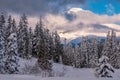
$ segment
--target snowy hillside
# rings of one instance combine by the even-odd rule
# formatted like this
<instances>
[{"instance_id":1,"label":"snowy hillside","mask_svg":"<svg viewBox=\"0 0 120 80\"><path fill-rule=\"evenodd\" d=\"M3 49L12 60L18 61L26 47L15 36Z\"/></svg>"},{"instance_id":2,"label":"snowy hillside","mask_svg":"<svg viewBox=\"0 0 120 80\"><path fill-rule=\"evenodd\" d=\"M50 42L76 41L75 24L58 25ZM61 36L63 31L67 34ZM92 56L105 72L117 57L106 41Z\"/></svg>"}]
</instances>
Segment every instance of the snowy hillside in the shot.
<instances>
[{"instance_id":1,"label":"snowy hillside","mask_svg":"<svg viewBox=\"0 0 120 80\"><path fill-rule=\"evenodd\" d=\"M94 76L94 69L89 69L83 68L79 69L68 66L63 65L61 64L53 63L53 67L52 67L55 74L57 74L53 77L43 77L39 75L31 74L24 75L20 74L22 75L15 74L7 75L9 74L3 75L1 73L0 78L0 80L119 80L120 76L119 73L120 75L120 70L116 70L114 76L113 74L113 78L98 78ZM22 68L23 68L25 63L26 64L33 66L36 61L36 59L35 58L28 60L20 59L21 67Z\"/></svg>"}]
</instances>

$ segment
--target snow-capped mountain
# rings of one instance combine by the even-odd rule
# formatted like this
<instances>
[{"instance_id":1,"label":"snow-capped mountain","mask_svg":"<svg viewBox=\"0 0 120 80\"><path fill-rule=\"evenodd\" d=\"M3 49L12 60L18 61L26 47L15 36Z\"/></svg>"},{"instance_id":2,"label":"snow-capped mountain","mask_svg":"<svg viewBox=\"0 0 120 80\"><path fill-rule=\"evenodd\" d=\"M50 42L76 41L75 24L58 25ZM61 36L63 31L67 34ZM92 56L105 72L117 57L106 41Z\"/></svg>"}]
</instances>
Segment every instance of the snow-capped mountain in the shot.
<instances>
[{"instance_id":1,"label":"snow-capped mountain","mask_svg":"<svg viewBox=\"0 0 120 80\"><path fill-rule=\"evenodd\" d=\"M90 35L86 38L88 38L88 42L89 41L93 38L95 37L99 39L101 42L105 42L105 39L107 38L103 37L98 37L94 35ZM81 43L82 39L82 37L78 37L78 38L71 40L70 43L72 43L74 45L78 44L79 45Z\"/></svg>"}]
</instances>

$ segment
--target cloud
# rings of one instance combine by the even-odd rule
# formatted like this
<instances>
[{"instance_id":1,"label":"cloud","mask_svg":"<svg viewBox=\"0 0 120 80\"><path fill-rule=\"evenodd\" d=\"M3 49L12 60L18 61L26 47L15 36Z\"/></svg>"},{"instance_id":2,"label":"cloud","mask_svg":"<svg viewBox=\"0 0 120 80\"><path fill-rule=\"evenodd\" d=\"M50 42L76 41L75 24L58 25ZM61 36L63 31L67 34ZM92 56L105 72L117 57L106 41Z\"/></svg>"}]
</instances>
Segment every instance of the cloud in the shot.
<instances>
[{"instance_id":1,"label":"cloud","mask_svg":"<svg viewBox=\"0 0 120 80\"><path fill-rule=\"evenodd\" d=\"M49 12L56 13L62 8L60 7L63 7L69 4L83 4L87 1L85 0L0 0L0 10L4 10L11 11L16 13L20 13L35 14L33 15L38 14L36 15L44 14Z\"/></svg>"},{"instance_id":2,"label":"cloud","mask_svg":"<svg viewBox=\"0 0 120 80\"><path fill-rule=\"evenodd\" d=\"M114 7L112 4L109 4L105 5L107 13L110 15L114 15L115 14Z\"/></svg>"}]
</instances>

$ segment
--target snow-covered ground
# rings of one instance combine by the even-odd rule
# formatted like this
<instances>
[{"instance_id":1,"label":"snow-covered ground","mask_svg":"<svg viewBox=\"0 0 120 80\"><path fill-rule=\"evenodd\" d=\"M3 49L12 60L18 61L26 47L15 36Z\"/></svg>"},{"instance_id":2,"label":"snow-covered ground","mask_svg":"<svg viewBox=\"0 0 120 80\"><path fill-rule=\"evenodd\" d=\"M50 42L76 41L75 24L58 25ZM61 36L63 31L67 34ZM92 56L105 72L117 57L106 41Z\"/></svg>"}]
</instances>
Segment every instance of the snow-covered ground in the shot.
<instances>
[{"instance_id":1,"label":"snow-covered ground","mask_svg":"<svg viewBox=\"0 0 120 80\"><path fill-rule=\"evenodd\" d=\"M120 70L116 70L114 74L113 73L113 78L98 78L94 76L94 69L85 69L87 68L79 69L68 66L65 66L61 64L58 64L54 63L53 66L53 70L55 74L55 77L44 77L44 78L38 75L28 74L25 75L21 74L17 75L19 74L16 74L12 75L14 74L8 75L0 75L0 80L120 80ZM32 59L32 60L25 61L21 59L20 63L22 64L21 68L25 67L24 66L23 64L27 64L26 63L30 65L35 64L36 59Z\"/></svg>"}]
</instances>

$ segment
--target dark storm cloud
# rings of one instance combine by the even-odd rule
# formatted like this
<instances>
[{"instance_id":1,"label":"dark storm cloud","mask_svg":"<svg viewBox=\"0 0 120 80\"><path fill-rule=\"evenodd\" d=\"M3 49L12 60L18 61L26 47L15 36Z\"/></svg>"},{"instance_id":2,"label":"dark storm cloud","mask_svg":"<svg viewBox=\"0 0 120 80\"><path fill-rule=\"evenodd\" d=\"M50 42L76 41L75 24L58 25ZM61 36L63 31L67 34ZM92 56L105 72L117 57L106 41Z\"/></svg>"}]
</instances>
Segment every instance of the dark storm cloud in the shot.
<instances>
[{"instance_id":1,"label":"dark storm cloud","mask_svg":"<svg viewBox=\"0 0 120 80\"><path fill-rule=\"evenodd\" d=\"M4 10L11 11L19 13L35 14L37 14L49 12L57 13L61 8L62 7L63 7L69 4L83 4L87 1L85 0L0 0L0 10Z\"/></svg>"}]
</instances>

